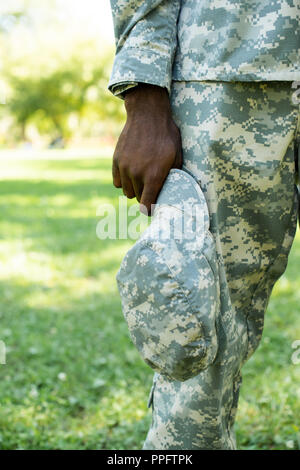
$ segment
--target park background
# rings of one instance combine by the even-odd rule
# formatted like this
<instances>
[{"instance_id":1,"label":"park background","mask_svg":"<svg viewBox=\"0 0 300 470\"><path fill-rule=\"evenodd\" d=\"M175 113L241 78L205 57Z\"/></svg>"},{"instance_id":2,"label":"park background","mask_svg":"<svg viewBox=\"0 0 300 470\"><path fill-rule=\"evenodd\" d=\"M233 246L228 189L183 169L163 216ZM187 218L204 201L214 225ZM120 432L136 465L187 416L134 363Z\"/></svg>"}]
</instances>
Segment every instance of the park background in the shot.
<instances>
[{"instance_id":1,"label":"park background","mask_svg":"<svg viewBox=\"0 0 300 470\"><path fill-rule=\"evenodd\" d=\"M117 205L120 192L112 186L111 160L115 143L125 121L123 103L106 91L114 53L113 25L108 0L18 0L0 6L0 323L0 340L6 344L6 364L0 365L0 449L140 449L151 420L147 402L153 372L143 363L129 338L116 287L115 276L122 257L134 241L125 240L99 240L96 235L97 206L108 202ZM245 366L236 428L239 449L300 449L300 364L293 360L293 343L300 338L300 237L296 236L286 273L276 284L267 313L263 338L258 350Z\"/></svg>"}]
</instances>

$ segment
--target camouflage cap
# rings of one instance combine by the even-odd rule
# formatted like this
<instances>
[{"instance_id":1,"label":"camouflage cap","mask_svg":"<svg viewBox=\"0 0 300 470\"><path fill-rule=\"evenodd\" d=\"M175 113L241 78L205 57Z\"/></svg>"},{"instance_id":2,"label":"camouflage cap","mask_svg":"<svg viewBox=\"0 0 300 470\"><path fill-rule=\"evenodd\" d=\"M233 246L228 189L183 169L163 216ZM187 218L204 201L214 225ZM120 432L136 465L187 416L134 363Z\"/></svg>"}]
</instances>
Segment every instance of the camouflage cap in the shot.
<instances>
[{"instance_id":1,"label":"camouflage cap","mask_svg":"<svg viewBox=\"0 0 300 470\"><path fill-rule=\"evenodd\" d=\"M172 168L158 197L151 223L139 239L126 254L117 273L117 281L122 303L123 314L127 322L131 338L146 363L156 371L173 380L184 381L196 375L210 365L216 357L218 346L216 327L216 317L219 310L219 283L217 258L214 239L209 230L209 216L206 201L199 184L192 175L182 170Z\"/></svg>"}]
</instances>

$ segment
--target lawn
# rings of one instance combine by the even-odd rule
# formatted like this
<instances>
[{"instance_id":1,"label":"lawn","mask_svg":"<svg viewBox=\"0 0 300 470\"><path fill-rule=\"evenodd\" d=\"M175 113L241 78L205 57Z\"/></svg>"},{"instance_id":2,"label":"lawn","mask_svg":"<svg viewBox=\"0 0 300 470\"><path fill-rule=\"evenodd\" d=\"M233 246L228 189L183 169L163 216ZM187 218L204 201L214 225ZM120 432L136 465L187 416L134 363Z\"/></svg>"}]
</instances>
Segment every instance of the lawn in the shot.
<instances>
[{"instance_id":1,"label":"lawn","mask_svg":"<svg viewBox=\"0 0 300 470\"><path fill-rule=\"evenodd\" d=\"M5 342L7 349L7 364L0 366L0 449L140 449L152 416L146 405L153 373L142 361L129 339L126 326L121 312L115 277L122 256L133 242L122 240L100 240L96 237L97 207L104 202L117 203L119 192L111 185L111 159L105 158L24 160L0 159L1 184L0 189L0 340ZM287 271L276 285L268 309L263 340L257 352L244 367L243 382L236 429L239 449L300 449L300 364L292 364L293 342L300 339L300 236L294 242Z\"/></svg>"}]
</instances>

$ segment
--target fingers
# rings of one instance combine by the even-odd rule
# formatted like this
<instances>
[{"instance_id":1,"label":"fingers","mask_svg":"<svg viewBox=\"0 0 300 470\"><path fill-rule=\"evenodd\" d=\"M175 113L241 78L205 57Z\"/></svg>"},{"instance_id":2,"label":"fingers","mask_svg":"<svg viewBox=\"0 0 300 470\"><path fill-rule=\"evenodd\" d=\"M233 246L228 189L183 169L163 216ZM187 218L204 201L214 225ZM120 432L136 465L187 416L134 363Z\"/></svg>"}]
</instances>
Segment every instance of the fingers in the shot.
<instances>
[{"instance_id":1,"label":"fingers","mask_svg":"<svg viewBox=\"0 0 300 470\"><path fill-rule=\"evenodd\" d=\"M183 162L182 151L180 147L179 148L176 154L172 168L174 168L181 169L182 167Z\"/></svg>"},{"instance_id":2,"label":"fingers","mask_svg":"<svg viewBox=\"0 0 300 470\"><path fill-rule=\"evenodd\" d=\"M124 195L131 199L135 197L135 192L129 177L127 175L125 169L120 169L116 159L113 159L112 167L113 183L116 188L122 188L123 190Z\"/></svg>"},{"instance_id":3,"label":"fingers","mask_svg":"<svg viewBox=\"0 0 300 470\"><path fill-rule=\"evenodd\" d=\"M181 169L182 167L183 161L182 148L182 144L181 135L179 129L178 130L178 142L177 144L175 157L172 168L176 168Z\"/></svg>"},{"instance_id":4,"label":"fingers","mask_svg":"<svg viewBox=\"0 0 300 470\"><path fill-rule=\"evenodd\" d=\"M125 170L120 169L121 183L124 195L128 198L131 199L135 197L135 192L133 188L132 183L130 178Z\"/></svg>"},{"instance_id":5,"label":"fingers","mask_svg":"<svg viewBox=\"0 0 300 470\"><path fill-rule=\"evenodd\" d=\"M116 188L121 188L122 186L121 182L121 178L117 162L115 159L113 159L112 168L113 183Z\"/></svg>"},{"instance_id":6,"label":"fingers","mask_svg":"<svg viewBox=\"0 0 300 470\"><path fill-rule=\"evenodd\" d=\"M141 180L137 177L132 177L128 176L125 169L120 169L117 160L113 158L112 167L113 183L116 188L122 188L124 195L131 199L135 197L140 201L143 189L143 184Z\"/></svg>"},{"instance_id":7,"label":"fingers","mask_svg":"<svg viewBox=\"0 0 300 470\"><path fill-rule=\"evenodd\" d=\"M119 167L118 160L115 158L113 158L112 165L112 169L113 183L116 188L122 188L124 195L131 199L135 197L140 201L143 189L143 183L140 178L136 175L129 175L126 168Z\"/></svg>"},{"instance_id":8,"label":"fingers","mask_svg":"<svg viewBox=\"0 0 300 470\"><path fill-rule=\"evenodd\" d=\"M144 184L143 186L143 182L138 178L136 177L131 179L132 183L136 198L138 201L139 202L140 202L143 190Z\"/></svg>"},{"instance_id":9,"label":"fingers","mask_svg":"<svg viewBox=\"0 0 300 470\"><path fill-rule=\"evenodd\" d=\"M140 211L146 215L152 215L151 210L151 205L155 203L158 195L160 191L162 185L156 184L150 182L146 183L145 183L140 201Z\"/></svg>"}]
</instances>

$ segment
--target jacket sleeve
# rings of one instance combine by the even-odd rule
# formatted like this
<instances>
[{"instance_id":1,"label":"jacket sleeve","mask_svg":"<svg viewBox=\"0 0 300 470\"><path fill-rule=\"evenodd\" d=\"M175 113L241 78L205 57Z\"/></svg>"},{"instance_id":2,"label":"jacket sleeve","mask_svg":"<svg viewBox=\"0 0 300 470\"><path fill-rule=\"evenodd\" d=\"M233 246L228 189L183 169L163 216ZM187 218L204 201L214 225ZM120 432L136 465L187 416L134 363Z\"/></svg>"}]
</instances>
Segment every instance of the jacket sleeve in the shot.
<instances>
[{"instance_id":1,"label":"jacket sleeve","mask_svg":"<svg viewBox=\"0 0 300 470\"><path fill-rule=\"evenodd\" d=\"M114 95L123 98L122 92L140 82L152 84L164 87L170 92L172 76L172 68L177 42L177 21L182 0L111 0L111 6L114 25L116 52L108 88Z\"/></svg>"}]
</instances>

